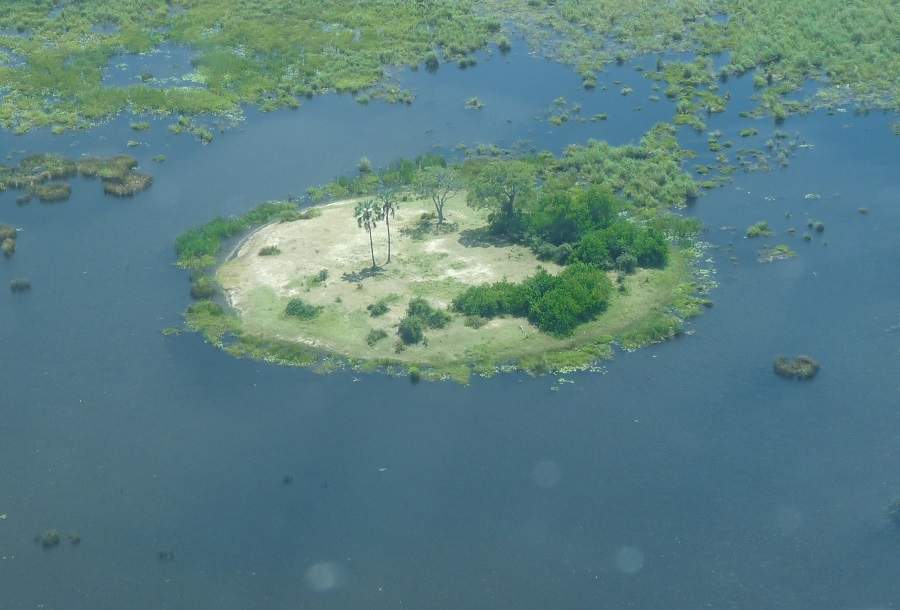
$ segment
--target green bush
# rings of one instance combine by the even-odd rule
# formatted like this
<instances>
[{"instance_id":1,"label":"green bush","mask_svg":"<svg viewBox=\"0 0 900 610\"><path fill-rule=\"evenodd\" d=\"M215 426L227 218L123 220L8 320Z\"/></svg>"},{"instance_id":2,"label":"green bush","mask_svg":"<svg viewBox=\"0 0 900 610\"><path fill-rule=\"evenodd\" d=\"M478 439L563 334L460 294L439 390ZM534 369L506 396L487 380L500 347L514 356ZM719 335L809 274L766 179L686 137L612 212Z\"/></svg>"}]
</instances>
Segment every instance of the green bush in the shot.
<instances>
[{"instance_id":1,"label":"green bush","mask_svg":"<svg viewBox=\"0 0 900 610\"><path fill-rule=\"evenodd\" d=\"M388 336L387 332L382 329L373 329L369 331L366 337L366 342L370 347L375 345L375 344Z\"/></svg>"},{"instance_id":2,"label":"green bush","mask_svg":"<svg viewBox=\"0 0 900 610\"><path fill-rule=\"evenodd\" d=\"M260 249L258 253L259 256L270 256L279 255L281 252L279 248L274 245L266 246Z\"/></svg>"},{"instance_id":3,"label":"green bush","mask_svg":"<svg viewBox=\"0 0 900 610\"><path fill-rule=\"evenodd\" d=\"M574 249L574 256L576 260L604 269L613 269L622 255L630 255L640 267L664 267L668 261L668 246L662 233L653 228L645 228L626 221L619 221L604 229L590 232L583 236Z\"/></svg>"},{"instance_id":4,"label":"green bush","mask_svg":"<svg viewBox=\"0 0 900 610\"><path fill-rule=\"evenodd\" d=\"M372 317L379 317L387 313L391 309L385 299L381 299L373 303L368 305L366 309Z\"/></svg>"},{"instance_id":5,"label":"green bush","mask_svg":"<svg viewBox=\"0 0 900 610\"><path fill-rule=\"evenodd\" d=\"M420 297L415 297L408 303L407 314L408 318L420 318L428 328L438 329L446 327L451 318L449 314L441 310L435 309L424 299Z\"/></svg>"},{"instance_id":6,"label":"green bush","mask_svg":"<svg viewBox=\"0 0 900 610\"><path fill-rule=\"evenodd\" d=\"M400 323L398 329L398 334L403 343L408 345L421 343L424 338L424 331L425 325L422 319L414 316L404 318Z\"/></svg>"},{"instance_id":7,"label":"green bush","mask_svg":"<svg viewBox=\"0 0 900 610\"><path fill-rule=\"evenodd\" d=\"M552 287L531 302L528 319L542 331L557 335L568 335L581 323L588 321L605 310L613 287L604 272L597 268L583 263L575 263L564 270L556 279Z\"/></svg>"},{"instance_id":8,"label":"green bush","mask_svg":"<svg viewBox=\"0 0 900 610\"><path fill-rule=\"evenodd\" d=\"M604 272L594 266L583 263L574 263L565 269L556 277L541 269L533 276L518 284L505 281L471 287L455 298L452 305L454 310L471 317L489 318L501 315L527 318L543 331L561 335L569 334L577 325L590 319L605 309L613 287Z\"/></svg>"},{"instance_id":9,"label":"green bush","mask_svg":"<svg viewBox=\"0 0 900 610\"><path fill-rule=\"evenodd\" d=\"M289 301L285 309L285 315L302 320L310 320L318 316L323 309L323 307L310 304L299 298L296 298Z\"/></svg>"}]
</instances>

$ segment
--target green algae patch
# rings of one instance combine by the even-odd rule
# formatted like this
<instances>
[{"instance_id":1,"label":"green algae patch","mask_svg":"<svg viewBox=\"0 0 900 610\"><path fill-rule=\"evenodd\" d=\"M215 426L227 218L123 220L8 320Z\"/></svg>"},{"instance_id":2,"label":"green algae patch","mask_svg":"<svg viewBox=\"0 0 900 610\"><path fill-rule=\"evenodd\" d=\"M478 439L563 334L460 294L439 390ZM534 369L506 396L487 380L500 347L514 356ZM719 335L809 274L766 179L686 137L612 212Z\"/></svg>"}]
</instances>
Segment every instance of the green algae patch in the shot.
<instances>
[{"instance_id":1,"label":"green algae patch","mask_svg":"<svg viewBox=\"0 0 900 610\"><path fill-rule=\"evenodd\" d=\"M630 349L674 336L680 331L685 318L695 314L699 302L691 250L672 247L670 264L663 269L642 269L623 277L621 289L613 295L605 312L564 338L543 333L523 318L501 317L472 326L466 316L448 315L446 310L455 295L474 284L502 279L523 280L540 265L555 274L561 269L552 263L540 263L529 249L517 244L467 244L459 235L485 226L486 215L462 205L462 194L449 204L454 229L425 234L410 230L430 208L430 201L405 201L395 220L394 255L391 263L372 271L367 267L369 245L366 233L351 226L354 200L328 205L313 219L268 224L250 234L215 274L225 296L225 306L207 300L194 304L187 313L188 326L233 355L328 370L341 366L400 372L416 369L423 379L447 378L465 382L471 374L490 375L502 370L520 369L535 373L583 369L612 355L614 343ZM430 325L418 340L404 344L399 334L411 304L420 309L422 301L442 316L441 324ZM261 258L258 253L267 244L277 244L281 255ZM306 280L321 272L322 265L328 265L327 280L313 284Z\"/></svg>"}]
</instances>

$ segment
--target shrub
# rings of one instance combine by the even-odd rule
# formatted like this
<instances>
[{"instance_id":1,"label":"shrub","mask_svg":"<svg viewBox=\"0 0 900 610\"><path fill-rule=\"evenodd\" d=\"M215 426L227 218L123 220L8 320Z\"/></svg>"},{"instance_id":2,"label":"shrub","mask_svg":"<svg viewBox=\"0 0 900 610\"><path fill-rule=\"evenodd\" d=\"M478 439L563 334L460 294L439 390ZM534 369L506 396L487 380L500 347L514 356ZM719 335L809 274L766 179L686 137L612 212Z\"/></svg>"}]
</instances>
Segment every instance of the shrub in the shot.
<instances>
[{"instance_id":1,"label":"shrub","mask_svg":"<svg viewBox=\"0 0 900 610\"><path fill-rule=\"evenodd\" d=\"M17 233L14 227L4 224L0 224L0 240L12 239L15 240L17 236Z\"/></svg>"},{"instance_id":2,"label":"shrub","mask_svg":"<svg viewBox=\"0 0 900 610\"><path fill-rule=\"evenodd\" d=\"M258 253L259 256L270 256L279 255L281 252L279 248L274 245L266 246L260 249Z\"/></svg>"},{"instance_id":3,"label":"shrub","mask_svg":"<svg viewBox=\"0 0 900 610\"><path fill-rule=\"evenodd\" d=\"M627 252L618 256L616 260L616 267L618 270L628 274L634 273L637 266L637 258L632 254Z\"/></svg>"},{"instance_id":4,"label":"shrub","mask_svg":"<svg viewBox=\"0 0 900 610\"><path fill-rule=\"evenodd\" d=\"M582 263L575 263L564 270L556 279L551 288L531 301L528 319L543 331L558 335L569 335L579 323L588 321L606 308L612 289L612 285L604 273L595 267Z\"/></svg>"},{"instance_id":5,"label":"shrub","mask_svg":"<svg viewBox=\"0 0 900 610\"><path fill-rule=\"evenodd\" d=\"M426 300L420 297L415 297L408 303L407 314L407 318L419 318L429 328L438 329L446 327L451 318L449 314L444 311L433 308Z\"/></svg>"},{"instance_id":6,"label":"shrub","mask_svg":"<svg viewBox=\"0 0 900 610\"><path fill-rule=\"evenodd\" d=\"M416 344L420 343L424 338L424 322L419 317L411 316L403 319L400 323L398 329L398 334L402 342L407 345Z\"/></svg>"},{"instance_id":7,"label":"shrub","mask_svg":"<svg viewBox=\"0 0 900 610\"><path fill-rule=\"evenodd\" d=\"M477 315L467 315L464 320L464 325L470 328L477 329L482 327L488 322L487 318Z\"/></svg>"},{"instance_id":8,"label":"shrub","mask_svg":"<svg viewBox=\"0 0 900 610\"><path fill-rule=\"evenodd\" d=\"M8 238L2 240L2 243L0 243L0 250L4 255L8 257L12 255L15 251L16 247L16 243L15 239Z\"/></svg>"},{"instance_id":9,"label":"shrub","mask_svg":"<svg viewBox=\"0 0 900 610\"><path fill-rule=\"evenodd\" d=\"M387 313L390 309L389 305L384 299L380 299L374 303L368 305L366 309L372 317L379 317Z\"/></svg>"},{"instance_id":10,"label":"shrub","mask_svg":"<svg viewBox=\"0 0 900 610\"><path fill-rule=\"evenodd\" d=\"M373 329L369 331L366 337L366 342L370 347L375 345L375 344L388 336L387 332L382 329Z\"/></svg>"},{"instance_id":11,"label":"shrub","mask_svg":"<svg viewBox=\"0 0 900 610\"><path fill-rule=\"evenodd\" d=\"M302 320L310 320L318 316L324 308L321 306L317 306L307 303L301 299L296 298L289 301L285 309L285 315Z\"/></svg>"}]
</instances>

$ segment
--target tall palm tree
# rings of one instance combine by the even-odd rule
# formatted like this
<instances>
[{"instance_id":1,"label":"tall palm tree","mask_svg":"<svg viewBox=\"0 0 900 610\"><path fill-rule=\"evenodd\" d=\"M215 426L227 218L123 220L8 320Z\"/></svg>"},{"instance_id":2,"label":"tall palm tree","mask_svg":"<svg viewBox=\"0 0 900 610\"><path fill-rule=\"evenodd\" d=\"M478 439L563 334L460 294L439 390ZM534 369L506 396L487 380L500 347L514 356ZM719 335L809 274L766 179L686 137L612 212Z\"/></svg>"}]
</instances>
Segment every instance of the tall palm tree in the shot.
<instances>
[{"instance_id":1,"label":"tall palm tree","mask_svg":"<svg viewBox=\"0 0 900 610\"><path fill-rule=\"evenodd\" d=\"M384 188L378 192L377 197L380 217L384 219L387 231L388 243L388 253L386 263L390 263L391 257L391 246L390 223L390 218L394 217L396 209L400 206L397 201L396 192L391 188Z\"/></svg>"},{"instance_id":2,"label":"tall palm tree","mask_svg":"<svg viewBox=\"0 0 900 610\"><path fill-rule=\"evenodd\" d=\"M365 200L357 204L354 211L355 217L360 228L365 228L368 233L370 244L370 249L372 260L372 267L374 270L377 266L375 259L372 232L379 219L379 209L373 200Z\"/></svg>"}]
</instances>

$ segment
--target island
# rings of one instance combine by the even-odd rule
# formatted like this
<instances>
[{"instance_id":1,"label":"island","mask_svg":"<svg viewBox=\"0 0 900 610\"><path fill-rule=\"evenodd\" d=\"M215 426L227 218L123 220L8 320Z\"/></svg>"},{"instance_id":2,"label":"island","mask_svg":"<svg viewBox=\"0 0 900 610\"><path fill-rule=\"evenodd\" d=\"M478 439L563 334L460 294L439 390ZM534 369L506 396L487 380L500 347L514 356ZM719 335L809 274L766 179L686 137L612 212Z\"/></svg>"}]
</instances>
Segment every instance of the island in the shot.
<instances>
[{"instance_id":1,"label":"island","mask_svg":"<svg viewBox=\"0 0 900 610\"><path fill-rule=\"evenodd\" d=\"M584 369L612 355L615 344L628 350L677 335L685 319L700 312L709 286L698 275L697 222L669 211L694 195L694 181L681 172L671 126L659 125L636 146L614 148L600 142L571 148L559 159L547 154L525 158L474 158L453 166L435 155L398 163L377 173L361 162L359 176L310 190L319 197L341 198L301 209L291 202L269 202L239 218L217 219L180 237L176 246L181 266L192 269L192 295L196 301L186 313L188 326L234 355L326 370L341 366L413 373L416 377L466 379L516 369L536 373ZM671 173L671 180L641 182L660 171ZM232 239L228 252L221 246Z\"/></svg>"}]
</instances>

